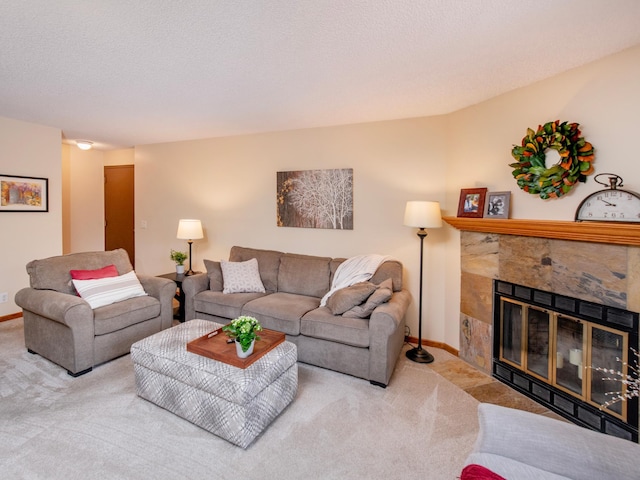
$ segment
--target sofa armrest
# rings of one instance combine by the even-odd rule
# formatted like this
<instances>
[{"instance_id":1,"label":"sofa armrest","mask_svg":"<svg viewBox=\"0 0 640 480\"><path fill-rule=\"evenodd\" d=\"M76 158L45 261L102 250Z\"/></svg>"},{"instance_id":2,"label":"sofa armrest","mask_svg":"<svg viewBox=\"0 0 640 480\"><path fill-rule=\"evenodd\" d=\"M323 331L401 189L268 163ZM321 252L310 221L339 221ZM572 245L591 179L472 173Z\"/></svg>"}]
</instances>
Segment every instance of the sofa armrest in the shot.
<instances>
[{"instance_id":1,"label":"sofa armrest","mask_svg":"<svg viewBox=\"0 0 640 480\"><path fill-rule=\"evenodd\" d=\"M411 293L407 290L401 290L393 294L389 302L380 305L372 312L369 323L370 347L370 369L369 378L371 382L381 385L387 385L395 367L396 362L404 343L405 329L405 315L411 300Z\"/></svg>"},{"instance_id":2,"label":"sofa armrest","mask_svg":"<svg viewBox=\"0 0 640 480\"><path fill-rule=\"evenodd\" d=\"M635 443L591 430L566 422L531 413L490 404L480 404L478 410L480 429L474 452L493 454L512 459L548 472L574 479L593 479L614 478L618 480L630 480L638 478L636 459L640 456L640 446Z\"/></svg>"},{"instance_id":3,"label":"sofa armrest","mask_svg":"<svg viewBox=\"0 0 640 480\"><path fill-rule=\"evenodd\" d=\"M370 319L370 336L388 336L394 333L400 325L404 326L404 318L411 300L411 296L408 290L402 290L394 293L389 301L378 306L372 313Z\"/></svg>"},{"instance_id":4,"label":"sofa armrest","mask_svg":"<svg viewBox=\"0 0 640 480\"><path fill-rule=\"evenodd\" d=\"M175 282L166 278L136 274L143 288L147 294L159 300L161 307L161 328L164 329L171 327L173 319L173 299L175 295L177 286Z\"/></svg>"},{"instance_id":5,"label":"sofa armrest","mask_svg":"<svg viewBox=\"0 0 640 480\"><path fill-rule=\"evenodd\" d=\"M80 297L51 290L38 290L26 287L18 291L15 296L15 303L22 308L22 309L65 325L69 327L73 326L74 319L80 319L93 318L93 312L89 304Z\"/></svg>"},{"instance_id":6,"label":"sofa armrest","mask_svg":"<svg viewBox=\"0 0 640 480\"><path fill-rule=\"evenodd\" d=\"M186 277L182 283L182 288L185 298L185 320L191 320L195 318L195 314L194 297L199 293L208 289L209 289L209 276L205 273L201 273Z\"/></svg>"}]
</instances>

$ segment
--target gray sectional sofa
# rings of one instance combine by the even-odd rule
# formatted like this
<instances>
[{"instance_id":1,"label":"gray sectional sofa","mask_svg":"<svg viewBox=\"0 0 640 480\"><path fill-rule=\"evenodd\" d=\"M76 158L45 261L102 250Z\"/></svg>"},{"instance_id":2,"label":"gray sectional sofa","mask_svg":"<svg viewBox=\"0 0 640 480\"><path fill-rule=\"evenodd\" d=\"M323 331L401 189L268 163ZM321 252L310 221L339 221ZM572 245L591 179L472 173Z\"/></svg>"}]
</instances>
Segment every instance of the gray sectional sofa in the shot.
<instances>
[{"instance_id":1,"label":"gray sectional sofa","mask_svg":"<svg viewBox=\"0 0 640 480\"><path fill-rule=\"evenodd\" d=\"M255 258L258 264L259 274L265 291L249 293L223 293L224 281L220 262L204 261L208 272L187 277L182 284L186 302L185 312L186 320L198 318L225 324L242 314L256 317L265 328L284 332L288 340L298 346L298 360L304 362L369 380L373 384L384 387L388 384L404 342L405 330L405 314L411 299L410 293L402 286L402 264L394 260L386 261L379 266L368 283L378 285L387 280L386 284L392 286L389 300L377 306L369 316L361 319L357 316L335 315L328 306L320 307L321 299L330 289L336 269L345 259L303 255L235 246L230 250L229 262L245 262Z\"/></svg>"},{"instance_id":2,"label":"gray sectional sofa","mask_svg":"<svg viewBox=\"0 0 640 480\"><path fill-rule=\"evenodd\" d=\"M506 479L531 480L559 480L563 479L584 480L614 479L619 480L636 480L640 477L636 455L640 455L640 446L633 442L597 432L563 421L528 412L490 404L479 404L478 412L480 430L474 449L465 462L467 466L479 465ZM494 478L490 475L465 477L464 470L461 478Z\"/></svg>"}]
</instances>

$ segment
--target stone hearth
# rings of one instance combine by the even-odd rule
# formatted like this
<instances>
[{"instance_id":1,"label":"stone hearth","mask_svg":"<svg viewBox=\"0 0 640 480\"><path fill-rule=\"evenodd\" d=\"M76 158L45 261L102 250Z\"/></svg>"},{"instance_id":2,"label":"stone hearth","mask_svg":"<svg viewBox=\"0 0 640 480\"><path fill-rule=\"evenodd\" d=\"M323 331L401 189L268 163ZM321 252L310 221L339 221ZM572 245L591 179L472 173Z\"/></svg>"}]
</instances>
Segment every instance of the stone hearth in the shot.
<instances>
[{"instance_id":1,"label":"stone hearth","mask_svg":"<svg viewBox=\"0 0 640 480\"><path fill-rule=\"evenodd\" d=\"M493 279L504 281L637 312L640 311L640 247L623 245L468 231L461 231L461 270L460 357L480 369L491 374L492 350L492 325Z\"/></svg>"}]
</instances>

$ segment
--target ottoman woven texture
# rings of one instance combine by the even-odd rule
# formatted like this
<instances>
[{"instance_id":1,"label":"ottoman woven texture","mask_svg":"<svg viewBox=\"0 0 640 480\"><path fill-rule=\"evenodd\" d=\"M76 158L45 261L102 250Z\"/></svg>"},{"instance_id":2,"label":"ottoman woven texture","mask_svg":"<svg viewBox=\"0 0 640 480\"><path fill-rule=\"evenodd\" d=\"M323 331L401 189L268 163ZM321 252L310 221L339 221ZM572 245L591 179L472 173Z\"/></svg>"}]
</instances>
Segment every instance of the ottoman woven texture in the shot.
<instances>
[{"instance_id":1,"label":"ottoman woven texture","mask_svg":"<svg viewBox=\"0 0 640 480\"><path fill-rule=\"evenodd\" d=\"M134 366L137 395L243 448L247 448L252 442L294 398L297 392L298 371L296 346L286 340L245 369L240 368L186 351L186 343L222 326L213 322L195 319L153 335L133 344L131 348L131 356Z\"/></svg>"}]
</instances>

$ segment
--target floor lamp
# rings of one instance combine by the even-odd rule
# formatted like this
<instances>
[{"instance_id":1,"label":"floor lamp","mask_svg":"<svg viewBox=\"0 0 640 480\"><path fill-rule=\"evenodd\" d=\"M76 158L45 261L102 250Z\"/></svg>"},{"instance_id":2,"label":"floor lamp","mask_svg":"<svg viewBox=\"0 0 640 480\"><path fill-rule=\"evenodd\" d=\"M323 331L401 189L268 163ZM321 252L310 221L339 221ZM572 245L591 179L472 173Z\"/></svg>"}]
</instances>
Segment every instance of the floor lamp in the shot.
<instances>
[{"instance_id":1,"label":"floor lamp","mask_svg":"<svg viewBox=\"0 0 640 480\"><path fill-rule=\"evenodd\" d=\"M418 343L418 347L406 351L406 357L414 362L423 363L433 363L434 357L422 347L422 315L423 277L423 251L424 239L427 235L425 228L440 228L442 223L440 207L438 202L420 201L408 201L406 205L404 220L404 225L419 228L417 234L420 239L420 259L419 294L419 315L418 320L419 324Z\"/></svg>"},{"instance_id":2,"label":"floor lamp","mask_svg":"<svg viewBox=\"0 0 640 480\"><path fill-rule=\"evenodd\" d=\"M194 239L199 239L203 238L203 233L201 221L196 219L180 219L177 232L177 239L187 239L189 246L189 268L187 272L185 272L185 276L192 275L195 273L192 269L192 244Z\"/></svg>"}]
</instances>

